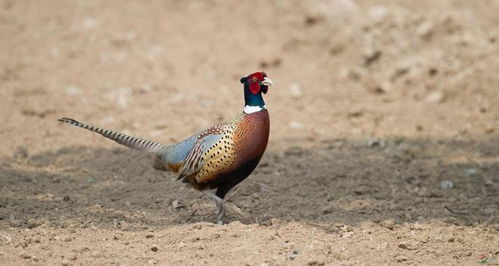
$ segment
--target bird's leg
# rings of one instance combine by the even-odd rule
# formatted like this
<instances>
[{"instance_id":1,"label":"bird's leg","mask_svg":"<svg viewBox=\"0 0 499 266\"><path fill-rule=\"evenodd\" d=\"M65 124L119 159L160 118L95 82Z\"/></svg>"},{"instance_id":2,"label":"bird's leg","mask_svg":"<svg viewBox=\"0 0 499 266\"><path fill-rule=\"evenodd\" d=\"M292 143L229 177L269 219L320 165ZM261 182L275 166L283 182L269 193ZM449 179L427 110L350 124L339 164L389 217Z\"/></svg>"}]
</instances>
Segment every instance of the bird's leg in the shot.
<instances>
[{"instance_id":1,"label":"bird's leg","mask_svg":"<svg viewBox=\"0 0 499 266\"><path fill-rule=\"evenodd\" d=\"M213 193L207 190L203 190L204 193L215 201L217 208L217 224L219 225L223 225L223 219L225 212L225 207L224 200Z\"/></svg>"}]
</instances>

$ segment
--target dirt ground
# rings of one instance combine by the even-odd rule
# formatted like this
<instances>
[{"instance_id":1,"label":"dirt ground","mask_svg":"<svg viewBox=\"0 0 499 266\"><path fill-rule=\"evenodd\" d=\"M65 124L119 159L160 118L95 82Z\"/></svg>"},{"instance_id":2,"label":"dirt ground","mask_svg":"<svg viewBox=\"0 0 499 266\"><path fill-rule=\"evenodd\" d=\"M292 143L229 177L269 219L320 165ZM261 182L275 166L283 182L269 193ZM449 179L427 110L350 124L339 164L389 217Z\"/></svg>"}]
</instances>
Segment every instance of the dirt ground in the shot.
<instances>
[{"instance_id":1,"label":"dirt ground","mask_svg":"<svg viewBox=\"0 0 499 266\"><path fill-rule=\"evenodd\" d=\"M498 264L499 249L499 0L407 1L328 0L310 1L29 1L0 0L0 265L9 265L339 265L455 265ZM264 97L271 115L271 137L267 151L255 172L228 195L227 225L215 226L215 206L209 198L175 181L174 174L154 171L151 156L124 148L99 136L56 122L64 116L165 143L176 142L214 123L229 119L242 111L243 101L239 77L264 69L275 84Z\"/></svg>"}]
</instances>

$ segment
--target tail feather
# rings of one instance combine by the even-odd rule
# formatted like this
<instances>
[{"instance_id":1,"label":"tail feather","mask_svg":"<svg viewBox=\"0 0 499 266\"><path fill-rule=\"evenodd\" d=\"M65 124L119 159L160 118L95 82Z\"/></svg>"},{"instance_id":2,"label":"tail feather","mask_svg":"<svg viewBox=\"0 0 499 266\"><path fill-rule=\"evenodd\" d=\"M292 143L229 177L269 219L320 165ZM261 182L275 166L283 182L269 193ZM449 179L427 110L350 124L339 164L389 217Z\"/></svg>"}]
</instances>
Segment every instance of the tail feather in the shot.
<instances>
[{"instance_id":1,"label":"tail feather","mask_svg":"<svg viewBox=\"0 0 499 266\"><path fill-rule=\"evenodd\" d=\"M106 129L99 128L94 126L83 123L70 118L61 118L57 120L59 121L70 124L74 126L83 128L97 133L103 136L127 147L148 152L156 153L164 146L161 144L153 141L147 140L140 138L131 136L121 133Z\"/></svg>"}]
</instances>

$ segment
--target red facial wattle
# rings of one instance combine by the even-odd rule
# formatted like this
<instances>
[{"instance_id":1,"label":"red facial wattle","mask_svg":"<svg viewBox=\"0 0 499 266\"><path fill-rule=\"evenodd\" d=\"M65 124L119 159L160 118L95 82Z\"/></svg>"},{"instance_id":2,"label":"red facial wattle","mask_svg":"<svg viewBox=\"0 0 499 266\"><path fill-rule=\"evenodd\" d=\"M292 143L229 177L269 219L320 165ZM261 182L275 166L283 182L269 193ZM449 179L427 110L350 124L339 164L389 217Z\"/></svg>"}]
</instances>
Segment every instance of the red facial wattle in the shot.
<instances>
[{"instance_id":1,"label":"red facial wattle","mask_svg":"<svg viewBox=\"0 0 499 266\"><path fill-rule=\"evenodd\" d=\"M249 87L249 91L253 94L256 94L260 92L260 83L257 81L253 81L255 82L250 83Z\"/></svg>"}]
</instances>

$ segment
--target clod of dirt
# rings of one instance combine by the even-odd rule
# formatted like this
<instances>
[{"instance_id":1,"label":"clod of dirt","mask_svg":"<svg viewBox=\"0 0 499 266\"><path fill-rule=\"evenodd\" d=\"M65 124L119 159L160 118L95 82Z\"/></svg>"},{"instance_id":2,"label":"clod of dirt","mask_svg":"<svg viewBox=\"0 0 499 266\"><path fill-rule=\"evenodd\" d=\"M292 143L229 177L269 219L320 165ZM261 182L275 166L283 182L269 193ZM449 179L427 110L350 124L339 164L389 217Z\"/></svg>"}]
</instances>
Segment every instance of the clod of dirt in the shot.
<instances>
[{"instance_id":1,"label":"clod of dirt","mask_svg":"<svg viewBox=\"0 0 499 266\"><path fill-rule=\"evenodd\" d=\"M315 261L311 261L307 263L307 266L322 266L326 264L323 262Z\"/></svg>"},{"instance_id":2,"label":"clod of dirt","mask_svg":"<svg viewBox=\"0 0 499 266\"><path fill-rule=\"evenodd\" d=\"M25 252L21 252L19 256L24 259L30 259L32 256L29 254Z\"/></svg>"},{"instance_id":3,"label":"clod of dirt","mask_svg":"<svg viewBox=\"0 0 499 266\"><path fill-rule=\"evenodd\" d=\"M260 63L260 67L264 68L273 67L277 67L281 65L282 61L282 59L278 58L276 58L270 61L261 61Z\"/></svg>"},{"instance_id":4,"label":"clod of dirt","mask_svg":"<svg viewBox=\"0 0 499 266\"><path fill-rule=\"evenodd\" d=\"M37 227L44 223L43 222L39 220L35 219L29 219L27 222L27 227L30 229L36 228Z\"/></svg>"},{"instance_id":5,"label":"clod of dirt","mask_svg":"<svg viewBox=\"0 0 499 266\"><path fill-rule=\"evenodd\" d=\"M366 49L363 53L364 61L364 66L366 66L366 67L374 63L380 59L382 55L382 52L379 50L370 49Z\"/></svg>"},{"instance_id":6,"label":"clod of dirt","mask_svg":"<svg viewBox=\"0 0 499 266\"><path fill-rule=\"evenodd\" d=\"M9 221L9 225L12 227L21 227L23 226L23 222L17 219L13 219Z\"/></svg>"},{"instance_id":7,"label":"clod of dirt","mask_svg":"<svg viewBox=\"0 0 499 266\"><path fill-rule=\"evenodd\" d=\"M292 251L291 253L287 254L286 258L292 260L294 260L298 255L298 251L294 250L296 251Z\"/></svg>"},{"instance_id":8,"label":"clod of dirt","mask_svg":"<svg viewBox=\"0 0 499 266\"><path fill-rule=\"evenodd\" d=\"M407 250L413 250L417 249L414 245L407 243L400 243L398 246L399 248Z\"/></svg>"},{"instance_id":9,"label":"clod of dirt","mask_svg":"<svg viewBox=\"0 0 499 266\"><path fill-rule=\"evenodd\" d=\"M284 152L284 155L287 156L297 156L302 155L303 151L304 150L300 147L298 147L294 146L294 147L287 148Z\"/></svg>"},{"instance_id":10,"label":"clod of dirt","mask_svg":"<svg viewBox=\"0 0 499 266\"><path fill-rule=\"evenodd\" d=\"M27 147L21 146L20 147L19 146L14 154L14 158L17 159L26 159L29 155Z\"/></svg>"},{"instance_id":11,"label":"clod of dirt","mask_svg":"<svg viewBox=\"0 0 499 266\"><path fill-rule=\"evenodd\" d=\"M381 222L380 223L381 226L386 228L390 230L394 230L395 224L393 220L385 220Z\"/></svg>"},{"instance_id":12,"label":"clod of dirt","mask_svg":"<svg viewBox=\"0 0 499 266\"><path fill-rule=\"evenodd\" d=\"M153 247L152 246L151 251L156 252L159 250L157 247Z\"/></svg>"},{"instance_id":13,"label":"clod of dirt","mask_svg":"<svg viewBox=\"0 0 499 266\"><path fill-rule=\"evenodd\" d=\"M74 252L70 252L72 253L69 253L67 257L68 259L73 261L77 259L77 254Z\"/></svg>"}]
</instances>

